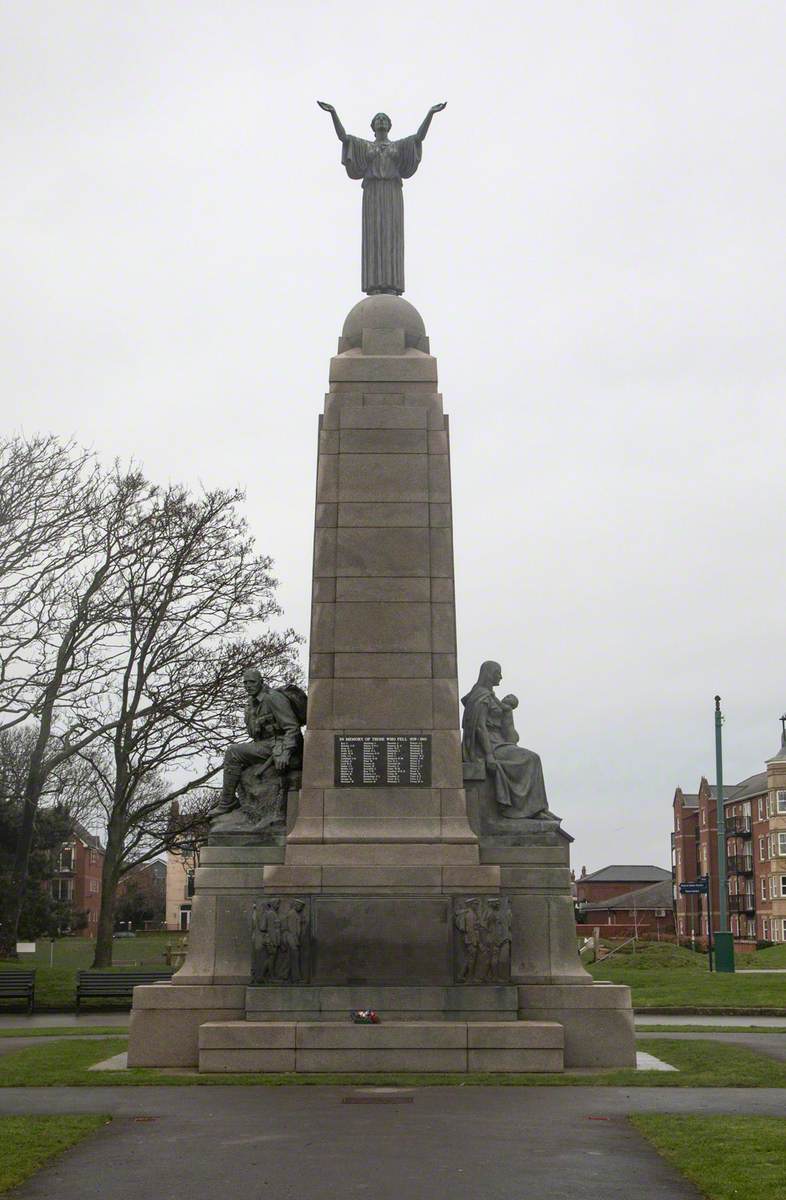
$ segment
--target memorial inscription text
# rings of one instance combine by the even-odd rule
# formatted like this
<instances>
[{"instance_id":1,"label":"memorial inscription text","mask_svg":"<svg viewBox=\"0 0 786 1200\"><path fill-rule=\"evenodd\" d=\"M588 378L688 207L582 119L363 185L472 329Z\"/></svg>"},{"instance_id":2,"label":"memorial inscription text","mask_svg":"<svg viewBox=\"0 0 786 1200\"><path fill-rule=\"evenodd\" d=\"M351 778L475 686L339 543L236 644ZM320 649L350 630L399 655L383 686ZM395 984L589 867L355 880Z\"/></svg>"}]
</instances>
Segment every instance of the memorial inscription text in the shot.
<instances>
[{"instance_id":1,"label":"memorial inscription text","mask_svg":"<svg viewBox=\"0 0 786 1200\"><path fill-rule=\"evenodd\" d=\"M431 735L359 736L336 735L334 750L334 781L336 786L363 787L381 786L431 787Z\"/></svg>"}]
</instances>

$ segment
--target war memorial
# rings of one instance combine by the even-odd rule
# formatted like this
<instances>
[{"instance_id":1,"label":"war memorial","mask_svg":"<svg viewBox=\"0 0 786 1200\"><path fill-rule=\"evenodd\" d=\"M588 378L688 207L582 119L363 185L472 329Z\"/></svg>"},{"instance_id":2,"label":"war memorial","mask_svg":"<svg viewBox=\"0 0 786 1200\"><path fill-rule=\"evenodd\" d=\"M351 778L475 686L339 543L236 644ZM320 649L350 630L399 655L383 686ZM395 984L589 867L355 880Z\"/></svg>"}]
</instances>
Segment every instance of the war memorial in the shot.
<instances>
[{"instance_id":1,"label":"war memorial","mask_svg":"<svg viewBox=\"0 0 786 1200\"><path fill-rule=\"evenodd\" d=\"M332 105L319 104L331 117L348 177L362 181L362 292L343 322L318 431L308 698L297 686L271 689L253 668L245 676L247 741L227 748L222 793L197 870L187 960L170 983L135 988L128 1066L184 1066L208 1072L473 1072L528 1072L636 1064L629 988L593 982L578 958L569 874L570 838L549 805L539 756L521 745L515 726L516 695L502 693L500 663L487 660L460 706L457 666L449 430L425 321L404 297L403 181L416 173L437 104L414 135L391 142L389 117L374 116L371 140L347 135ZM350 1013L376 1009L379 1024L356 1023ZM505 649L490 623L487 644L504 661Z\"/></svg>"}]
</instances>

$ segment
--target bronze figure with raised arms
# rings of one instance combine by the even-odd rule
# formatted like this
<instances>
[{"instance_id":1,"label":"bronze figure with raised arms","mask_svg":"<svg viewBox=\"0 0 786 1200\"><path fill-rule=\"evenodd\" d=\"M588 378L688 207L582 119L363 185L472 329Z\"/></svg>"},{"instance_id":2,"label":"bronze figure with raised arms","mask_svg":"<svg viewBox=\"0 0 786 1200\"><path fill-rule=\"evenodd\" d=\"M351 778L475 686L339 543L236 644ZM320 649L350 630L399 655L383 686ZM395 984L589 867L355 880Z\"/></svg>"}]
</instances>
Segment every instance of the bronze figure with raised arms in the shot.
<instances>
[{"instance_id":1,"label":"bronze figure with raised arms","mask_svg":"<svg viewBox=\"0 0 786 1200\"><path fill-rule=\"evenodd\" d=\"M342 144L342 163L351 179L361 179L363 192L362 219L362 290L369 295L383 293L401 295L404 291L404 227L402 181L414 175L420 163L423 143L434 115L446 107L447 101L432 106L415 134L396 141L390 141L391 119L384 112L376 113L370 124L375 137L371 140L347 134L335 108L327 102L317 101L319 107L330 114L337 135Z\"/></svg>"}]
</instances>

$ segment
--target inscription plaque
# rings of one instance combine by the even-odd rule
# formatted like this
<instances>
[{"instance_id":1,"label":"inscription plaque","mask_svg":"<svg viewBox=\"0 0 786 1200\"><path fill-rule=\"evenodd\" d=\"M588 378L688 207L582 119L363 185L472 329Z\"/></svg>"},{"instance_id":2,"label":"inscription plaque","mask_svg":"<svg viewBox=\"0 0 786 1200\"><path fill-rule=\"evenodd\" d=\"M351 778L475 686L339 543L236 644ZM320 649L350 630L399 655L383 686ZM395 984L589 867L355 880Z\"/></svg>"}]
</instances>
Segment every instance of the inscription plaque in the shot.
<instances>
[{"instance_id":1,"label":"inscription plaque","mask_svg":"<svg viewBox=\"0 0 786 1200\"><path fill-rule=\"evenodd\" d=\"M340 787L388 787L392 786L413 787L431 787L431 735L396 735L390 736L334 735L334 784Z\"/></svg>"}]
</instances>

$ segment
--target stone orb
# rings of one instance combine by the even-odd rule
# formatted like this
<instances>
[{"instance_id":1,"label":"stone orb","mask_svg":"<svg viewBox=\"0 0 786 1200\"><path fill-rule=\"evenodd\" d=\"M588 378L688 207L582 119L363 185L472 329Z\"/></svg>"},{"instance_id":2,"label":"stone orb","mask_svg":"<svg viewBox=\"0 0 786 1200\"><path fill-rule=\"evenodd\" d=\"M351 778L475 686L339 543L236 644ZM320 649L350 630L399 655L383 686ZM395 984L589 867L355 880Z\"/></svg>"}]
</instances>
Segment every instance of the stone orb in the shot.
<instances>
[{"instance_id":1,"label":"stone orb","mask_svg":"<svg viewBox=\"0 0 786 1200\"><path fill-rule=\"evenodd\" d=\"M406 346L418 346L426 336L425 325L422 318L414 306L402 297L390 294L380 294L366 297L352 308L345 320L342 333L342 341L346 349L361 347L363 330L388 331L404 330Z\"/></svg>"}]
</instances>

